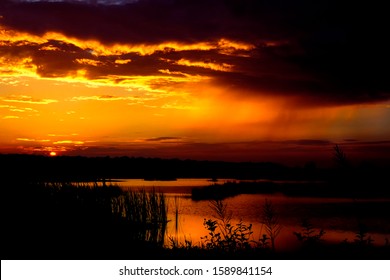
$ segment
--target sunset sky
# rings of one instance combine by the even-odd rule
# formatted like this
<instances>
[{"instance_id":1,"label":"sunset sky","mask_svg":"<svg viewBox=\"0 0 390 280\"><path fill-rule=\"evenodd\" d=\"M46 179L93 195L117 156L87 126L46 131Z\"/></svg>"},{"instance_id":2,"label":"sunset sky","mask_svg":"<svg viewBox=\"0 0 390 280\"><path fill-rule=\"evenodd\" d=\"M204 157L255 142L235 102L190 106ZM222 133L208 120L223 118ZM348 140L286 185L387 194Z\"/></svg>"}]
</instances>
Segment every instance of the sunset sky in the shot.
<instances>
[{"instance_id":1,"label":"sunset sky","mask_svg":"<svg viewBox=\"0 0 390 280\"><path fill-rule=\"evenodd\" d=\"M388 161L390 156L390 54L388 9L374 2L357 2L352 5L330 0L261 1L251 0L94 0L63 1L16 0L0 1L0 153L25 153L48 154L53 150L59 155L115 156L136 156L193 159L247 161L279 161L293 164L310 160L317 161L331 159L333 144L339 143L352 158Z\"/></svg>"}]
</instances>

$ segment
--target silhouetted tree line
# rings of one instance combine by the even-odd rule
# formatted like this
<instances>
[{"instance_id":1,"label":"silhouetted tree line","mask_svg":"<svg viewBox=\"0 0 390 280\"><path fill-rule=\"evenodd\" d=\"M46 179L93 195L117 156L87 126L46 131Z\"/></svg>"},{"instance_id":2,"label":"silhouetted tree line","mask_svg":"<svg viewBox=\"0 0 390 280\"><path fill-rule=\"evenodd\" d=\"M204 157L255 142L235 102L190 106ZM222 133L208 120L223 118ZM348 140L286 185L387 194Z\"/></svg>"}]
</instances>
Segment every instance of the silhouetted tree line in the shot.
<instances>
[{"instance_id":1,"label":"silhouetted tree line","mask_svg":"<svg viewBox=\"0 0 390 280\"><path fill-rule=\"evenodd\" d=\"M308 162L302 166L290 167L281 164L269 162L239 162L205 161L134 157L98 157L64 156L53 157L38 155L6 154L0 154L2 180L37 181L94 181L103 179L140 178L151 180L171 180L177 178L213 178L250 179L325 181L345 192L356 191L366 192L368 190L372 191L373 187L384 190L388 193L389 179L387 175L390 166L377 166L369 162L364 162L358 165L354 165L349 162L341 148L337 147L335 151L335 166L331 168L318 168L314 162Z\"/></svg>"},{"instance_id":2,"label":"silhouetted tree line","mask_svg":"<svg viewBox=\"0 0 390 280\"><path fill-rule=\"evenodd\" d=\"M304 170L301 175L297 171L277 163L263 162L241 162L203 161L172 159L149 158L135 157L96 157L64 156L52 157L37 155L5 154L7 155L0 155L0 163L2 167L3 175L12 179L55 180L89 180L117 178L142 178L152 180L166 180L178 178L221 178L252 179L263 178L276 179L291 178L303 176Z\"/></svg>"}]
</instances>

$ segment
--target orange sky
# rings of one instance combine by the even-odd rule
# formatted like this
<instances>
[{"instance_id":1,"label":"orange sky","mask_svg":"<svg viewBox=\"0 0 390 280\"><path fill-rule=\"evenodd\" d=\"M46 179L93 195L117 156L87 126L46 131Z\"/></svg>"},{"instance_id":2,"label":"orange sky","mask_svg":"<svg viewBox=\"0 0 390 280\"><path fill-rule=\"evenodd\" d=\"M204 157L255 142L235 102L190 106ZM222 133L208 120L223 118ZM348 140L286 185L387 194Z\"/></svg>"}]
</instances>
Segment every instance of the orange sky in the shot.
<instances>
[{"instance_id":1,"label":"orange sky","mask_svg":"<svg viewBox=\"0 0 390 280\"><path fill-rule=\"evenodd\" d=\"M191 41L174 38L162 38L156 42L141 40L131 42L105 41L101 38L75 34L55 28L40 32L21 27L10 21L14 4L10 4L8 13L0 14L0 153L48 153L55 150L58 155L125 155L234 160L284 160L284 156L297 158L306 153L305 160L314 159L313 150L325 157L334 143L342 143L350 147L362 143L361 147L385 146L387 153L390 139L390 104L387 98L374 98L360 102L362 95L359 90L358 96L342 93L333 83L325 92L313 90L307 84L320 79L296 65L269 54L270 50L295 44L291 39L265 38L259 46L259 39L230 38L225 34L209 36ZM27 11L30 6L22 6Z\"/></svg>"}]
</instances>

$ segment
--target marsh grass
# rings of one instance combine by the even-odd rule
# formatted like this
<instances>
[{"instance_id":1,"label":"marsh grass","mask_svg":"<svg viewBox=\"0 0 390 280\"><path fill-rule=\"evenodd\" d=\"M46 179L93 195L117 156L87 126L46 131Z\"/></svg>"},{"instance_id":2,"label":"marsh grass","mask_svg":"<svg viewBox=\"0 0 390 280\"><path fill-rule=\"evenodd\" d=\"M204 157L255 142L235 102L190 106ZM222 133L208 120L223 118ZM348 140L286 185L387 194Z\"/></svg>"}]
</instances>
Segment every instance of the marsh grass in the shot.
<instances>
[{"instance_id":1,"label":"marsh grass","mask_svg":"<svg viewBox=\"0 0 390 280\"><path fill-rule=\"evenodd\" d=\"M180 220L180 216L179 214L181 205L181 201L178 196L175 195L174 198L173 203L174 211L174 234L167 237L169 241L169 247L174 248L184 247L188 247L190 244L192 248L192 242L186 239L184 241L185 246L179 242L179 236Z\"/></svg>"},{"instance_id":2,"label":"marsh grass","mask_svg":"<svg viewBox=\"0 0 390 280\"><path fill-rule=\"evenodd\" d=\"M280 232L282 228L279 222L279 215L275 207L270 200L266 199L265 200L262 211L262 222L265 228L265 230L266 234L263 234L262 238L260 239L261 243L265 245L268 240L269 239L271 243L271 248L274 252L275 250L275 241Z\"/></svg>"},{"instance_id":3,"label":"marsh grass","mask_svg":"<svg viewBox=\"0 0 390 280\"><path fill-rule=\"evenodd\" d=\"M117 197L112 198L111 203L112 209L112 213L116 216L124 220L130 226L132 233L130 237L136 240L140 240L153 243L162 246L164 242L167 221L167 210L168 212L165 196L161 193L157 193L154 189L151 193L144 190L139 191L127 191Z\"/></svg>"},{"instance_id":4,"label":"marsh grass","mask_svg":"<svg viewBox=\"0 0 390 280\"><path fill-rule=\"evenodd\" d=\"M4 218L4 237L7 242L2 250L2 256L9 258L17 258L21 253L24 258L35 258L36 254L45 258L60 258L65 255L72 258L94 258L127 257L136 254L141 256L145 248L156 250L163 247L167 218L167 207L164 195L156 192L147 193L143 190L136 192L123 192L118 186L111 184L102 185L97 182L87 183L58 182L42 183L26 183L22 184L9 184L1 186L2 214Z\"/></svg>"}]
</instances>

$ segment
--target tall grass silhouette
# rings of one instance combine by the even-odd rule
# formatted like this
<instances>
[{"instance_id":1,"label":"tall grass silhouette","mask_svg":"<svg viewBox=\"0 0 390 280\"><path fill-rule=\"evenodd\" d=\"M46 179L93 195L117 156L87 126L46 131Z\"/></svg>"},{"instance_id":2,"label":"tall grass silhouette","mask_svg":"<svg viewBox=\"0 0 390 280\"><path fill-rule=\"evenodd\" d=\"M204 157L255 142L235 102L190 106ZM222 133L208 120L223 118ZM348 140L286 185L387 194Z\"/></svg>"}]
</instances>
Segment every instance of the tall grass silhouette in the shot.
<instances>
[{"instance_id":1,"label":"tall grass silhouette","mask_svg":"<svg viewBox=\"0 0 390 280\"><path fill-rule=\"evenodd\" d=\"M4 227L5 240L16 241L10 246L4 246L2 253L6 258L17 258L21 251L25 258L33 258L37 252L46 258L60 258L64 255L80 258L106 258L113 255L126 258L132 255L141 254L144 248L155 250L163 246L167 220L167 206L165 196L154 191L149 193L144 190L133 192L125 192L115 185L107 184L103 186L99 183L45 182L47 183L33 183L11 184L1 187L3 216L5 212Z\"/></svg>"},{"instance_id":2,"label":"tall grass silhouette","mask_svg":"<svg viewBox=\"0 0 390 280\"><path fill-rule=\"evenodd\" d=\"M274 252L275 250L275 241L280 232L282 228L279 222L279 216L275 208L275 207L270 200L266 199L265 200L262 211L262 222L265 227L265 230L267 235L262 237L265 241L267 236L268 236L269 237L271 244L271 248Z\"/></svg>"},{"instance_id":3,"label":"tall grass silhouette","mask_svg":"<svg viewBox=\"0 0 390 280\"><path fill-rule=\"evenodd\" d=\"M165 196L161 193L157 193L154 189L151 193L144 190L139 191L128 191L117 197L112 198L111 204L112 206L112 213L116 216L126 221L132 230L132 234L131 238L135 240L140 240L157 244L163 246L167 221L167 210L168 212Z\"/></svg>"}]
</instances>

